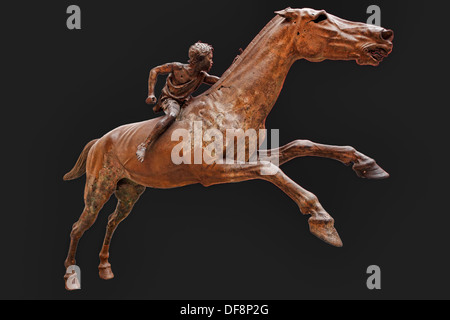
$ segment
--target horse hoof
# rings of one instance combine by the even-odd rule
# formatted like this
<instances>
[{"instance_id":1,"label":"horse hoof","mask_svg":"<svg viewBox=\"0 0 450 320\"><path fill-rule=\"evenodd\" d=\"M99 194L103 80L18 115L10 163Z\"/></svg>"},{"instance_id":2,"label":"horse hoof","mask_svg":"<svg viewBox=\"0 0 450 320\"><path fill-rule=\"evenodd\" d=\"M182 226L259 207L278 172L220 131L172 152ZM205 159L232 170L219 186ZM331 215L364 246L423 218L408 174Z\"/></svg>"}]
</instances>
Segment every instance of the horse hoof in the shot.
<instances>
[{"instance_id":1,"label":"horse hoof","mask_svg":"<svg viewBox=\"0 0 450 320\"><path fill-rule=\"evenodd\" d=\"M334 219L319 219L311 217L308 221L310 228L310 232L323 241L333 246L338 247L343 247L343 244L338 233L334 227Z\"/></svg>"},{"instance_id":2,"label":"horse hoof","mask_svg":"<svg viewBox=\"0 0 450 320\"><path fill-rule=\"evenodd\" d=\"M76 273L66 273L64 276L65 285L65 289L69 291L80 290L81 288L81 286L78 280Z\"/></svg>"},{"instance_id":3,"label":"horse hoof","mask_svg":"<svg viewBox=\"0 0 450 320\"><path fill-rule=\"evenodd\" d=\"M377 164L374 160L371 160L366 162L353 165L353 169L360 178L364 178L378 180L385 179L389 178L390 175L384 170L379 166Z\"/></svg>"},{"instance_id":4,"label":"horse hoof","mask_svg":"<svg viewBox=\"0 0 450 320\"><path fill-rule=\"evenodd\" d=\"M101 265L97 268L99 268L99 275L101 279L105 280L109 280L114 278L114 275L112 271L111 266L109 263Z\"/></svg>"}]
</instances>

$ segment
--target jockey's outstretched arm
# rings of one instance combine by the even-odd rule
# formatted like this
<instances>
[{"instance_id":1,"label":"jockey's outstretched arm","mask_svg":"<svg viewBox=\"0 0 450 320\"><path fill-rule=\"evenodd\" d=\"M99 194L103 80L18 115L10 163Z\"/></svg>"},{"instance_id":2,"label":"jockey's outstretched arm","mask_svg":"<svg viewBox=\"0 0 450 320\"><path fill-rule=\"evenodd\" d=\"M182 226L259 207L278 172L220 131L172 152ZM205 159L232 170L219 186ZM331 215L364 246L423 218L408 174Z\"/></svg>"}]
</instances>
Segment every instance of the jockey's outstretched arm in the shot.
<instances>
[{"instance_id":1,"label":"jockey's outstretched arm","mask_svg":"<svg viewBox=\"0 0 450 320\"><path fill-rule=\"evenodd\" d=\"M216 76L211 76L213 75L206 74L204 81L204 83L211 85L214 85L219 79L220 81L220 78Z\"/></svg>"},{"instance_id":2,"label":"jockey's outstretched arm","mask_svg":"<svg viewBox=\"0 0 450 320\"><path fill-rule=\"evenodd\" d=\"M174 63L169 63L153 68L150 72L150 74L148 84L148 97L146 102L149 104L156 103L156 98L154 94L154 89L157 81L157 77L160 75L168 74L172 72L173 72Z\"/></svg>"}]
</instances>

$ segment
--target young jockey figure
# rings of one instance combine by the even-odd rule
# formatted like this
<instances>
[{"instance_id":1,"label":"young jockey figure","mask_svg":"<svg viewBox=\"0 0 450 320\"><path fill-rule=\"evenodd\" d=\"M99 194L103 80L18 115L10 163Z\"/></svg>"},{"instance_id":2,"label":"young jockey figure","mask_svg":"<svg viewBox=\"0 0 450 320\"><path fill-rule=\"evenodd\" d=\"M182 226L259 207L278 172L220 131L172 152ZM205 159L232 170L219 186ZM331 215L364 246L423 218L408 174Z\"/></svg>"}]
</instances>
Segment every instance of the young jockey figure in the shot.
<instances>
[{"instance_id":1,"label":"young jockey figure","mask_svg":"<svg viewBox=\"0 0 450 320\"><path fill-rule=\"evenodd\" d=\"M169 74L161 94L158 102L153 109L156 112L163 110L166 115L160 119L145 141L138 146L136 154L139 161L144 162L146 152L151 146L167 129L176 119L180 112L181 108L185 107L192 94L197 90L202 83L214 85L220 78L208 74L213 64L213 47L205 43L198 42L189 48L189 64L175 63L170 63L159 66L151 70L149 80L149 93L146 104L155 104L157 100L154 94L154 90L158 75Z\"/></svg>"}]
</instances>

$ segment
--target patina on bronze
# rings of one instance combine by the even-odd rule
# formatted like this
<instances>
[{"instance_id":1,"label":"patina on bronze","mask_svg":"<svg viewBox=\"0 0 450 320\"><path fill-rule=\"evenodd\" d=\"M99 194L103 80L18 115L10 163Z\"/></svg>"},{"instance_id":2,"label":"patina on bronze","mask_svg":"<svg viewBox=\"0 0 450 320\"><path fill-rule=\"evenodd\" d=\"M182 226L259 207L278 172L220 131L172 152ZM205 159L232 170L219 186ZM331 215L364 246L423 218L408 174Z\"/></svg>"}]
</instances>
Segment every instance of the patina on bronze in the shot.
<instances>
[{"instance_id":1,"label":"patina on bronze","mask_svg":"<svg viewBox=\"0 0 450 320\"><path fill-rule=\"evenodd\" d=\"M377 66L392 50L393 31L372 25L347 21L321 10L288 8L277 12L275 17L269 22L217 82L206 92L190 100L180 117L154 142L142 164L136 157L136 149L161 119L153 119L145 122L123 126L86 145L73 169L64 176L65 180L77 179L86 173L85 208L78 221L73 225L70 246L65 266L74 265L77 245L82 235L94 222L100 210L114 192L118 200L117 208L109 218L104 244L100 254L99 274L102 279L112 279L113 275L108 259L110 242L114 231L120 222L127 217L146 187L157 188L173 188L199 183L205 186L258 179L269 181L281 189L297 203L302 214L311 216L308 220L311 232L324 241L336 247L342 247L341 239L334 227L334 220L321 205L316 196L293 181L277 166L270 164L273 175L262 175L261 170L267 169L267 163L258 162L252 165L229 164L213 165L175 165L171 160L171 150L180 142L171 140L172 131L180 128L192 131L194 121L201 121L204 129L216 128L225 134L228 128L253 129L265 129L265 120L277 100L288 72L293 63L300 59L317 62L327 59L336 60L355 60L358 64ZM351 166L359 177L373 179L383 179L389 176L374 160L350 147L322 145L305 140L296 140L277 150L280 165L298 157L313 156L334 159Z\"/></svg>"}]
</instances>

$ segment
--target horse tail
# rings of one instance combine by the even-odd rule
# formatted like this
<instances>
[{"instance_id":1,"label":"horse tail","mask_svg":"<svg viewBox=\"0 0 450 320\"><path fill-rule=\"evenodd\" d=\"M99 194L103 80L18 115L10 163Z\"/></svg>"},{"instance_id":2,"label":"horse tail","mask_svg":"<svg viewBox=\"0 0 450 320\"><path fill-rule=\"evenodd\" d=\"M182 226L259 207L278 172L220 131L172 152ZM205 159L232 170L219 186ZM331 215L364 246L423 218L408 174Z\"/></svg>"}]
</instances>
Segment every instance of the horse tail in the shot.
<instances>
[{"instance_id":1,"label":"horse tail","mask_svg":"<svg viewBox=\"0 0 450 320\"><path fill-rule=\"evenodd\" d=\"M75 165L70 172L66 173L63 178L64 181L74 180L82 176L86 171L86 167L87 157L89 152L92 147L99 139L95 139L95 140L90 141L84 148L77 161Z\"/></svg>"}]
</instances>

